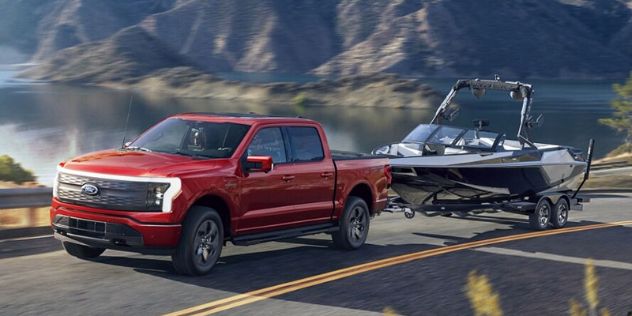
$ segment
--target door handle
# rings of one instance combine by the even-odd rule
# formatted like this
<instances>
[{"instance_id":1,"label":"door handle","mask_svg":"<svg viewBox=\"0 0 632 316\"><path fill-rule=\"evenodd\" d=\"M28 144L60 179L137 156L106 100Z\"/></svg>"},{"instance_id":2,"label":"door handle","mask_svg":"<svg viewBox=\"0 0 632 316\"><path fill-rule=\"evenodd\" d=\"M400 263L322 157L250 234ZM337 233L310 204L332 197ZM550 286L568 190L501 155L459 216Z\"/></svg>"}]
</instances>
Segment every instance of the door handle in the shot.
<instances>
[{"instance_id":1,"label":"door handle","mask_svg":"<svg viewBox=\"0 0 632 316\"><path fill-rule=\"evenodd\" d=\"M334 175L333 172L323 172L322 174L321 172L321 177L326 178L330 177Z\"/></svg>"},{"instance_id":2,"label":"door handle","mask_svg":"<svg viewBox=\"0 0 632 316\"><path fill-rule=\"evenodd\" d=\"M291 181L295 179L295 176L291 175L284 175L282 178L282 180L287 182Z\"/></svg>"}]
</instances>

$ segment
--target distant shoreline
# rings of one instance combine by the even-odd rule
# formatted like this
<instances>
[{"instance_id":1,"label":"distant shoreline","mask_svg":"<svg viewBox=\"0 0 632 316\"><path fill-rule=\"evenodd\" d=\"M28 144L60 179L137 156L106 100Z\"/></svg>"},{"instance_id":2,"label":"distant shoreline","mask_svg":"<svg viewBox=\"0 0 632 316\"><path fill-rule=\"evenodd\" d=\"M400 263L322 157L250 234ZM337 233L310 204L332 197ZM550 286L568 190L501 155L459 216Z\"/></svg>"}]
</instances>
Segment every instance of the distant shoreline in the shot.
<instances>
[{"instance_id":1,"label":"distant shoreline","mask_svg":"<svg viewBox=\"0 0 632 316\"><path fill-rule=\"evenodd\" d=\"M147 75L135 77L103 77L96 80L87 80L82 77L66 76L62 70L50 71L44 66L36 66L20 73L16 77L53 83L65 83L104 87L119 90L136 90L159 93L184 98L205 98L229 100L240 100L267 103L288 104L299 106L347 106L401 108L434 108L443 97L440 93L414 79L405 79L396 75L379 73L367 75L342 76L335 80L322 79L318 81L300 84L292 82L255 83L225 79L213 74L203 73L189 67L162 68Z\"/></svg>"}]
</instances>

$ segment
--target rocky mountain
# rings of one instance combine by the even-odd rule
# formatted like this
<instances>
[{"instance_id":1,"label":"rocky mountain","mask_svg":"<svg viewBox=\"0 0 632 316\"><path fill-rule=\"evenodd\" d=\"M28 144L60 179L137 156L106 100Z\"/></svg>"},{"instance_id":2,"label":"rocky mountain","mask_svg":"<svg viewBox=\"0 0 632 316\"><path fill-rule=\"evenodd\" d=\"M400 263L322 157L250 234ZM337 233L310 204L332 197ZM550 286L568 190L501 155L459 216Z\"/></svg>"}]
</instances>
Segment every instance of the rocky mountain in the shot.
<instances>
[{"instance_id":1,"label":"rocky mountain","mask_svg":"<svg viewBox=\"0 0 632 316\"><path fill-rule=\"evenodd\" d=\"M150 15L170 9L176 4L175 0L80 0L30 0L26 1L6 0L0 0L0 47L9 46L26 55L33 61L42 61L49 57L56 51L83 43L101 40L110 36L124 28L137 24Z\"/></svg>"},{"instance_id":2,"label":"rocky mountain","mask_svg":"<svg viewBox=\"0 0 632 316\"><path fill-rule=\"evenodd\" d=\"M345 74L370 71L380 71L424 75L453 76L457 75L488 76L494 73L500 73L507 77L572 77L625 76L632 67L632 42L629 37L631 10L618 0L569 0L477 1L459 0L425 1L392 1L380 14L378 24L367 38L344 51L316 69L317 74ZM349 1L348 6L357 5L356 1Z\"/></svg>"},{"instance_id":3,"label":"rocky mountain","mask_svg":"<svg viewBox=\"0 0 632 316\"><path fill-rule=\"evenodd\" d=\"M513 1L419 0L370 1L366 0L135 0L32 0L28 1L0 0L0 63L3 56L15 51L25 54L33 61L50 63L51 58L59 62L76 53L83 55L97 46L77 46L82 44L105 40L133 26L136 33L142 28L153 39L118 48L113 52L133 51L137 52L152 49L139 45L159 43L172 54L181 57L175 64L186 63L203 72L232 71L263 72L311 72L324 75L342 75L385 72L416 76L468 76L485 77L498 73L507 78L545 77L550 78L617 78L627 76L632 68L632 2L628 0L517 0ZM170 66L151 63L159 69ZM65 58L54 57L59 53Z\"/></svg>"},{"instance_id":4,"label":"rocky mountain","mask_svg":"<svg viewBox=\"0 0 632 316\"><path fill-rule=\"evenodd\" d=\"M23 72L18 76L41 80L98 84L109 82L126 82L150 74L155 71L164 68L185 67L194 65L189 61L152 36L144 28L133 26L122 30L104 40L82 44L59 51L45 62Z\"/></svg>"},{"instance_id":5,"label":"rocky mountain","mask_svg":"<svg viewBox=\"0 0 632 316\"><path fill-rule=\"evenodd\" d=\"M330 57L340 52L339 39L334 31L336 12L335 1L327 0L287 0L205 1L182 1L180 5L169 11L148 17L140 25L176 51L194 61L201 67L210 71L250 71L263 72L267 71L304 72L316 67L327 61Z\"/></svg>"}]
</instances>

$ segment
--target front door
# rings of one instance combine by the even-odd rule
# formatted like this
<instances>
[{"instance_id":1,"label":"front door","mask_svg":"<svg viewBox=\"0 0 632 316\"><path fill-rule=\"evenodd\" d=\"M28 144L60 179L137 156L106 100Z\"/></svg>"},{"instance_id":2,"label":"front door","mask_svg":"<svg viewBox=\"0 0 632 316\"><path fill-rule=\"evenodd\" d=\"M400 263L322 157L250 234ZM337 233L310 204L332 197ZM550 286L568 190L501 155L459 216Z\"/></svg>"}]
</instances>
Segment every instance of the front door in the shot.
<instances>
[{"instance_id":1,"label":"front door","mask_svg":"<svg viewBox=\"0 0 632 316\"><path fill-rule=\"evenodd\" d=\"M259 130L249 145L246 155L251 156L272 156L274 166L271 172L252 172L245 175L241 180L242 191L240 200L241 214L236 228L239 233L249 233L282 228L297 220L293 217L294 209L294 200L291 193L294 188L294 183L291 178L294 173L294 166L289 161L281 127L270 127Z\"/></svg>"}]
</instances>

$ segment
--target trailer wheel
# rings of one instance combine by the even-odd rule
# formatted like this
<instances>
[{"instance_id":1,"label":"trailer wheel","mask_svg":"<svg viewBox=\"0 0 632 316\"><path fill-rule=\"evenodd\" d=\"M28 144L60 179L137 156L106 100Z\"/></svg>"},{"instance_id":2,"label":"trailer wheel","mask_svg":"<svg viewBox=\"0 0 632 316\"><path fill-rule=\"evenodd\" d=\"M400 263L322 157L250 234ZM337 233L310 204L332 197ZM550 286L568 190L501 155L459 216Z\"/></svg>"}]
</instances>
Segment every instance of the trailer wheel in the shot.
<instances>
[{"instance_id":1,"label":"trailer wheel","mask_svg":"<svg viewBox=\"0 0 632 316\"><path fill-rule=\"evenodd\" d=\"M214 266L220 257L224 238L224 232L221 218L216 211L210 208L198 206L190 208L184 221L178 247L172 256L172 261L175 268L178 273L188 275L200 275L208 273Z\"/></svg>"},{"instance_id":2,"label":"trailer wheel","mask_svg":"<svg viewBox=\"0 0 632 316\"><path fill-rule=\"evenodd\" d=\"M338 231L332 233L332 240L337 248L348 250L354 250L360 248L364 243L368 235L369 227L369 214L368 207L365 201L358 197L350 196L348 199L340 221L340 226Z\"/></svg>"},{"instance_id":3,"label":"trailer wheel","mask_svg":"<svg viewBox=\"0 0 632 316\"><path fill-rule=\"evenodd\" d=\"M568 220L569 210L569 204L565 198L561 198L554 204L553 211L551 217L551 224L556 228L561 228L565 226Z\"/></svg>"},{"instance_id":4,"label":"trailer wheel","mask_svg":"<svg viewBox=\"0 0 632 316\"><path fill-rule=\"evenodd\" d=\"M552 210L551 212L552 207L551 204L547 198L541 198L538 202L535 209L533 213L529 214L529 219L530 225L532 229L540 231L540 230L544 230L549 226Z\"/></svg>"}]
</instances>

